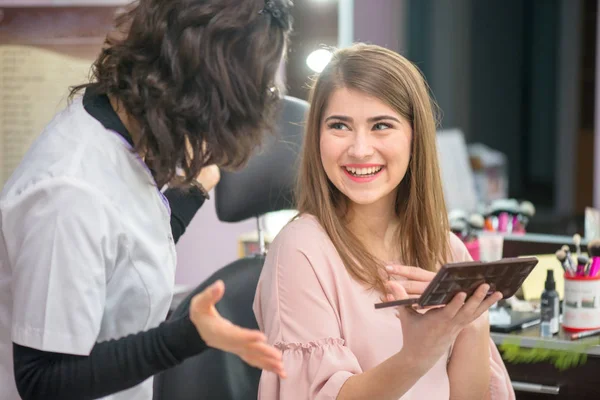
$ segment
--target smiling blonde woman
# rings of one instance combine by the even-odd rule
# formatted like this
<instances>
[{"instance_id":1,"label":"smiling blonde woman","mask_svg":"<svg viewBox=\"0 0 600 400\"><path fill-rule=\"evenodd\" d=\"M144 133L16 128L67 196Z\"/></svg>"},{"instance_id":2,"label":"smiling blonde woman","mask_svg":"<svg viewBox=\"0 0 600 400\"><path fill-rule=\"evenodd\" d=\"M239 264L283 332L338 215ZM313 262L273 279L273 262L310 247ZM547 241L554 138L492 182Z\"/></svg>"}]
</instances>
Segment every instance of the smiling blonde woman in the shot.
<instances>
[{"instance_id":1,"label":"smiling blonde woman","mask_svg":"<svg viewBox=\"0 0 600 400\"><path fill-rule=\"evenodd\" d=\"M262 372L259 399L483 399L515 399L504 364L489 336L487 309L501 297L497 292L486 298L488 287L483 284L469 300L460 293L445 307L420 314L408 308L375 310L373 305L381 300L419 295L442 263L471 260L463 242L449 232L437 158L434 108L426 83L417 69L402 56L380 47L360 44L338 51L317 80L312 90L297 196L300 215L283 229L271 246L258 287L254 307L258 322L271 344L282 350L287 379L281 379L271 372Z\"/></svg>"}]
</instances>

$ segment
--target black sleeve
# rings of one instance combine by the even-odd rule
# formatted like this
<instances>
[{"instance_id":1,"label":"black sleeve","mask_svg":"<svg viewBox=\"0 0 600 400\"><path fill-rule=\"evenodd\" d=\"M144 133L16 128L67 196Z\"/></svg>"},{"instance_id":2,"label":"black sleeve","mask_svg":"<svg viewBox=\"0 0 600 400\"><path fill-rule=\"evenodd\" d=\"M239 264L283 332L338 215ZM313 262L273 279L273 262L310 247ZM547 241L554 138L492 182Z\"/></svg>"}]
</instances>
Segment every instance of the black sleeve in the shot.
<instances>
[{"instance_id":1,"label":"black sleeve","mask_svg":"<svg viewBox=\"0 0 600 400\"><path fill-rule=\"evenodd\" d=\"M164 192L164 196L168 199L171 210L171 217L170 222L174 241L177 243L179 239L184 233L187 227L195 215L199 208L203 205L205 198L197 187L193 187L188 190L177 189L175 188L168 189Z\"/></svg>"},{"instance_id":2,"label":"black sleeve","mask_svg":"<svg viewBox=\"0 0 600 400\"><path fill-rule=\"evenodd\" d=\"M95 399L119 392L132 387L156 374L180 363L185 359L201 352L207 348L190 319L186 316L180 319L164 322L156 328L119 339L98 343L93 348L89 356L78 356L47 352L13 344L13 353L15 377L18 391L23 400L52 400L56 399L67 400Z\"/></svg>"}]
</instances>

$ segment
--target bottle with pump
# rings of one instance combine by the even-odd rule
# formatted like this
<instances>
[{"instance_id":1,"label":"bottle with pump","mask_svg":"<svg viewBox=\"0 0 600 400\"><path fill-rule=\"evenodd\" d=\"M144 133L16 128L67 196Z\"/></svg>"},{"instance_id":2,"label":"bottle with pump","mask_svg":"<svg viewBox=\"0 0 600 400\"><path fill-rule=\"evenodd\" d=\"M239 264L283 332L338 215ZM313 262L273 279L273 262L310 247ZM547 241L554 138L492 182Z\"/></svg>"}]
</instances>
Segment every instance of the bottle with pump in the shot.
<instances>
[{"instance_id":1,"label":"bottle with pump","mask_svg":"<svg viewBox=\"0 0 600 400\"><path fill-rule=\"evenodd\" d=\"M559 300L559 296L556 290L556 284L554 277L553 270L549 269L547 272L547 277L545 283L545 289L541 296L541 316L540 335L543 337L551 337L559 332L559 315L560 311Z\"/></svg>"}]
</instances>

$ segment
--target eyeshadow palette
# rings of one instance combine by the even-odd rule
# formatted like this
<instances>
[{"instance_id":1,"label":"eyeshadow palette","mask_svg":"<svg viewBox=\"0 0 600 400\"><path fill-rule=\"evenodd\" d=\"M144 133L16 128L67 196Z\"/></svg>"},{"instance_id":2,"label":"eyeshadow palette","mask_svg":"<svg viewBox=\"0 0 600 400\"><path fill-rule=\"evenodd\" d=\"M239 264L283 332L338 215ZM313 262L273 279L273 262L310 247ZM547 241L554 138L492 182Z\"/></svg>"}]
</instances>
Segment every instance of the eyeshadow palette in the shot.
<instances>
[{"instance_id":1,"label":"eyeshadow palette","mask_svg":"<svg viewBox=\"0 0 600 400\"><path fill-rule=\"evenodd\" d=\"M411 305L415 304L420 308L444 305L451 301L454 296L460 292L465 292L469 298L481 284L487 283L490 287L488 295L498 291L503 293L503 299L514 295L537 264L539 259L532 257L523 257L521 258L507 258L491 262L484 262L476 261L444 264L420 297L379 303L375 304L375 309L405 305Z\"/></svg>"}]
</instances>

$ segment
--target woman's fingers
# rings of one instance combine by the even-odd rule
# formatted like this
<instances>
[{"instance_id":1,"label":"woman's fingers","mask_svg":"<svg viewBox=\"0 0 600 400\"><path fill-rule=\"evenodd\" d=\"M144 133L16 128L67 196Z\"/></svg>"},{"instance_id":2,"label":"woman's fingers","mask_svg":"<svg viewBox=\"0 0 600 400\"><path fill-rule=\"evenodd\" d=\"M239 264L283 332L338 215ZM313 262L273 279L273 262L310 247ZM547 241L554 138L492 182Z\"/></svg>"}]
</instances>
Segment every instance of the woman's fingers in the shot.
<instances>
[{"instance_id":1,"label":"woman's fingers","mask_svg":"<svg viewBox=\"0 0 600 400\"><path fill-rule=\"evenodd\" d=\"M429 284L429 282L425 282L412 280L406 280L404 281L399 281L399 284L403 286L406 292L410 295L416 295L420 296L425 290Z\"/></svg>"},{"instance_id":2,"label":"woman's fingers","mask_svg":"<svg viewBox=\"0 0 600 400\"><path fill-rule=\"evenodd\" d=\"M271 359L253 355L249 355L247 356L241 357L243 361L252 366L263 370L275 373L283 379L286 377L285 370L282 362Z\"/></svg>"},{"instance_id":3,"label":"woman's fingers","mask_svg":"<svg viewBox=\"0 0 600 400\"><path fill-rule=\"evenodd\" d=\"M436 274L434 272L425 270L421 268L409 266L399 265L390 265L386 267L386 271L391 275L402 276L409 280L419 281L426 282L430 282Z\"/></svg>"},{"instance_id":4,"label":"woman's fingers","mask_svg":"<svg viewBox=\"0 0 600 400\"><path fill-rule=\"evenodd\" d=\"M268 359L272 359L277 361L281 361L282 357L281 351L270 345L264 342L255 342L247 346L247 348L250 352L266 358Z\"/></svg>"},{"instance_id":5,"label":"woman's fingers","mask_svg":"<svg viewBox=\"0 0 600 400\"><path fill-rule=\"evenodd\" d=\"M282 356L280 351L265 343L260 342L256 342L246 348L244 352L240 356L248 363L256 367L280 374L284 373L283 366Z\"/></svg>"},{"instance_id":6,"label":"woman's fingers","mask_svg":"<svg viewBox=\"0 0 600 400\"><path fill-rule=\"evenodd\" d=\"M450 302L443 308L438 310L442 313L449 319L453 319L461 309L465 305L466 293L460 292L454 296ZM435 309L431 311L436 311Z\"/></svg>"},{"instance_id":7,"label":"woman's fingers","mask_svg":"<svg viewBox=\"0 0 600 400\"><path fill-rule=\"evenodd\" d=\"M484 300L479 306L475 313L477 318L480 316L492 306L503 298L503 293L501 292L494 292L494 293Z\"/></svg>"},{"instance_id":8,"label":"woman's fingers","mask_svg":"<svg viewBox=\"0 0 600 400\"><path fill-rule=\"evenodd\" d=\"M488 293L490 288L488 284L481 284L476 290L470 298L466 302L457 315L457 319L464 324L468 324L478 317L494 303L498 297L498 293L494 293L486 299Z\"/></svg>"},{"instance_id":9,"label":"woman's fingers","mask_svg":"<svg viewBox=\"0 0 600 400\"><path fill-rule=\"evenodd\" d=\"M403 300L409 298L409 296L406 290L402 284L398 282L394 281L389 281L385 283L388 290L388 301L399 300ZM390 300L390 295L392 296L391 300Z\"/></svg>"},{"instance_id":10,"label":"woman's fingers","mask_svg":"<svg viewBox=\"0 0 600 400\"><path fill-rule=\"evenodd\" d=\"M386 301L404 300L415 296L409 296L404 288L400 283L393 281L389 281L385 284L389 292L386 296ZM403 319L406 323L406 318L411 318L411 314L417 314L412 305L402 305L397 307L396 308L396 317L402 321Z\"/></svg>"},{"instance_id":11,"label":"woman's fingers","mask_svg":"<svg viewBox=\"0 0 600 400\"><path fill-rule=\"evenodd\" d=\"M218 333L223 341L229 341L232 347L235 346L243 346L250 343L259 342L266 342L266 336L262 332L258 330L245 328L238 326L219 316L219 319L213 322L213 326L218 327Z\"/></svg>"}]
</instances>

